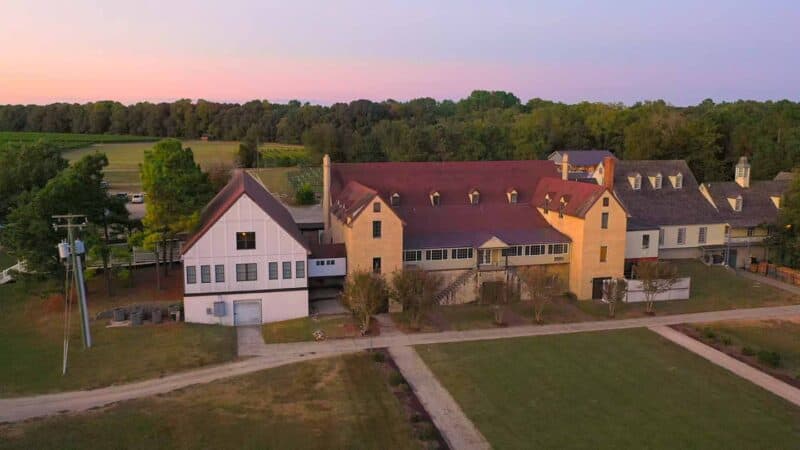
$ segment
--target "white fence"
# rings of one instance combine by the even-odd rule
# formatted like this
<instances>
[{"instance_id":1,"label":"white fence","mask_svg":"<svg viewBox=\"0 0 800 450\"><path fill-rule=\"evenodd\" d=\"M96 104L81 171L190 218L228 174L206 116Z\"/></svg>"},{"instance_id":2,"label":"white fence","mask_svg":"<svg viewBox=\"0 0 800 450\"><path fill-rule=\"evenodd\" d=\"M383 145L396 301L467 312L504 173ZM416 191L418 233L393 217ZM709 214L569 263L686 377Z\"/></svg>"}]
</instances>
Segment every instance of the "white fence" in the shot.
<instances>
[{"instance_id":1,"label":"white fence","mask_svg":"<svg viewBox=\"0 0 800 450\"><path fill-rule=\"evenodd\" d=\"M13 271L20 272L25 272L25 267L22 262L18 262L17 264L4 270L0 272L0 285L13 281L13 278L11 274Z\"/></svg>"},{"instance_id":2,"label":"white fence","mask_svg":"<svg viewBox=\"0 0 800 450\"><path fill-rule=\"evenodd\" d=\"M679 278L669 291L656 295L654 301L681 300L690 298L690 277ZM625 302L631 303L644 302L646 299L643 287L643 281L632 279L634 280L626 280L628 284L628 290L626 296Z\"/></svg>"}]
</instances>

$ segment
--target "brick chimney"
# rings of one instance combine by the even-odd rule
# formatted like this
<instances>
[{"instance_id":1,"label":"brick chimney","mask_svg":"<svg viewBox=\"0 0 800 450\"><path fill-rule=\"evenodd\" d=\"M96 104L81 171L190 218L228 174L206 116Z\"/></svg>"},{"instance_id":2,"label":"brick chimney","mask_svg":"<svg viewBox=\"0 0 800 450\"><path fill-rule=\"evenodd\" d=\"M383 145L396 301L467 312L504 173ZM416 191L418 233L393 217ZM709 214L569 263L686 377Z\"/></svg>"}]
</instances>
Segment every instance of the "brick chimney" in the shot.
<instances>
[{"instance_id":1,"label":"brick chimney","mask_svg":"<svg viewBox=\"0 0 800 450\"><path fill-rule=\"evenodd\" d=\"M562 156L561 163L561 170L562 180L568 180L569 166L568 154L564 153Z\"/></svg>"},{"instance_id":2,"label":"brick chimney","mask_svg":"<svg viewBox=\"0 0 800 450\"><path fill-rule=\"evenodd\" d=\"M616 161L614 157L608 156L603 158L603 174L602 183L604 187L611 191L613 191L614 184L615 168Z\"/></svg>"}]
</instances>

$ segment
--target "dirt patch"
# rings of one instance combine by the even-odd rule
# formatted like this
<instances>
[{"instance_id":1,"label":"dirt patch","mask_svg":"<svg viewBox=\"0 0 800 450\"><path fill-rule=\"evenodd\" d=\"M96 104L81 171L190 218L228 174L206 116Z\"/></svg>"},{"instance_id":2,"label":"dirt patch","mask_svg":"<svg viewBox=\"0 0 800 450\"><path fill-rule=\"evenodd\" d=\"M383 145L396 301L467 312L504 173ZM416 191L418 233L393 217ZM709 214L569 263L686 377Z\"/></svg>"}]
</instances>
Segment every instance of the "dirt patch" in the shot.
<instances>
[{"instance_id":1,"label":"dirt patch","mask_svg":"<svg viewBox=\"0 0 800 450\"><path fill-rule=\"evenodd\" d=\"M727 345L715 339L706 338L701 331L694 327L688 325L680 324L670 326L674 329L737 360L749 365L754 368L770 375L786 383L795 387L800 388L800 379L786 373L779 369L771 367L760 362L756 356L746 355L742 353L741 348L735 345ZM778 322L771 319L769 322ZM759 321L760 324L768 321Z\"/></svg>"}]
</instances>

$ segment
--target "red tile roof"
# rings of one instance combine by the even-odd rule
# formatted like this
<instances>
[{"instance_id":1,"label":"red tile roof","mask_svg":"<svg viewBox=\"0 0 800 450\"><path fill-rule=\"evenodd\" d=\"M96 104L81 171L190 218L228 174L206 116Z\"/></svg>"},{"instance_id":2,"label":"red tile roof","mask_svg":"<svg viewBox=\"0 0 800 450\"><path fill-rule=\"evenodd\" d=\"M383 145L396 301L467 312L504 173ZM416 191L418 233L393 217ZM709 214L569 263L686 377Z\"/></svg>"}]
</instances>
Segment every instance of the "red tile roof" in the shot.
<instances>
[{"instance_id":1,"label":"red tile roof","mask_svg":"<svg viewBox=\"0 0 800 450\"><path fill-rule=\"evenodd\" d=\"M404 248L421 248L477 246L494 236L510 244L526 244L556 242L570 242L569 238L552 228L540 215L533 204L534 194L540 179L557 176L557 168L551 161L529 160L521 161L431 162L336 164L331 164L331 195L332 211L353 213L362 208L377 194L389 205L391 195L396 192L400 194L400 206L392 208L404 222ZM479 205L470 205L468 196L471 189L480 191ZM433 191L440 194L440 207L431 206L430 195ZM507 195L512 189L518 192L517 204L510 204Z\"/></svg>"},{"instance_id":2,"label":"red tile roof","mask_svg":"<svg viewBox=\"0 0 800 450\"><path fill-rule=\"evenodd\" d=\"M272 196L266 188L249 174L243 170L236 170L228 184L206 205L201 214L200 226L197 232L192 235L183 247L182 254L186 253L236 202L242 195L246 195L302 246L309 251L309 247L289 212L282 203Z\"/></svg>"},{"instance_id":3,"label":"red tile roof","mask_svg":"<svg viewBox=\"0 0 800 450\"><path fill-rule=\"evenodd\" d=\"M533 202L536 207L544 207L546 198L549 194L550 202L550 210L558 211L561 206L562 197L566 203L564 209L564 213L568 215L582 218L591 207L606 190L604 187L594 184L585 183L574 181L564 181L559 178L545 178L540 181L534 194Z\"/></svg>"}]
</instances>

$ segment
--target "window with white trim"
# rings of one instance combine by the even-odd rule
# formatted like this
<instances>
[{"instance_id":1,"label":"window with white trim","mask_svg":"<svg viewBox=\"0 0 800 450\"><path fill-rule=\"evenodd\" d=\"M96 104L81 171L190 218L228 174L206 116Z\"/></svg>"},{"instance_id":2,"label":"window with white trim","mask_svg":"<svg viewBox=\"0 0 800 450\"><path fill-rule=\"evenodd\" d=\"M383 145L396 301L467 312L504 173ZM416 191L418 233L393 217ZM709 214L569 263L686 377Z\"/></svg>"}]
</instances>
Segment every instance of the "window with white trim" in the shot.
<instances>
[{"instance_id":1,"label":"window with white trim","mask_svg":"<svg viewBox=\"0 0 800 450\"><path fill-rule=\"evenodd\" d=\"M277 280L278 278L278 266L277 262L269 262L268 267L268 274L269 280Z\"/></svg>"},{"instance_id":2,"label":"window with white trim","mask_svg":"<svg viewBox=\"0 0 800 450\"><path fill-rule=\"evenodd\" d=\"M196 267L194 266L187 266L186 269L186 283L189 284L195 284L196 282Z\"/></svg>"},{"instance_id":3,"label":"window with white trim","mask_svg":"<svg viewBox=\"0 0 800 450\"><path fill-rule=\"evenodd\" d=\"M210 265L202 265L200 266L201 272L201 283L211 283L211 274Z\"/></svg>"},{"instance_id":4,"label":"window with white trim","mask_svg":"<svg viewBox=\"0 0 800 450\"><path fill-rule=\"evenodd\" d=\"M568 244L550 244L548 247L548 254L562 254L567 253L568 249Z\"/></svg>"},{"instance_id":5,"label":"window with white trim","mask_svg":"<svg viewBox=\"0 0 800 450\"><path fill-rule=\"evenodd\" d=\"M422 259L422 251L420 250L407 250L405 251L404 252L404 261L412 262L417 261L421 261Z\"/></svg>"},{"instance_id":6,"label":"window with white trim","mask_svg":"<svg viewBox=\"0 0 800 450\"><path fill-rule=\"evenodd\" d=\"M544 244L537 244L535 245L529 245L525 246L525 255L527 256L531 256L544 255L546 249Z\"/></svg>"},{"instance_id":7,"label":"window with white trim","mask_svg":"<svg viewBox=\"0 0 800 450\"><path fill-rule=\"evenodd\" d=\"M680 245L684 245L686 242L686 228L684 227L680 227L679 229L678 227L677 238L677 244Z\"/></svg>"},{"instance_id":8,"label":"window with white trim","mask_svg":"<svg viewBox=\"0 0 800 450\"><path fill-rule=\"evenodd\" d=\"M305 261L296 261L295 264L295 277L299 279L305 278Z\"/></svg>"},{"instance_id":9,"label":"window with white trim","mask_svg":"<svg viewBox=\"0 0 800 450\"><path fill-rule=\"evenodd\" d=\"M240 282L243 281L257 281L257 263L246 263L244 264L236 264L236 281Z\"/></svg>"},{"instance_id":10,"label":"window with white trim","mask_svg":"<svg viewBox=\"0 0 800 450\"><path fill-rule=\"evenodd\" d=\"M426 260L443 260L447 259L447 249L434 249L432 250L426 250Z\"/></svg>"},{"instance_id":11,"label":"window with white trim","mask_svg":"<svg viewBox=\"0 0 800 450\"><path fill-rule=\"evenodd\" d=\"M707 237L707 227L699 227L698 232L698 243L702 244L706 243Z\"/></svg>"},{"instance_id":12,"label":"window with white trim","mask_svg":"<svg viewBox=\"0 0 800 450\"><path fill-rule=\"evenodd\" d=\"M291 262L282 262L282 278L285 279L291 279L292 277L292 271Z\"/></svg>"},{"instance_id":13,"label":"window with white trim","mask_svg":"<svg viewBox=\"0 0 800 450\"><path fill-rule=\"evenodd\" d=\"M473 248L455 248L451 250L451 255L452 259L471 259L473 256Z\"/></svg>"},{"instance_id":14,"label":"window with white trim","mask_svg":"<svg viewBox=\"0 0 800 450\"><path fill-rule=\"evenodd\" d=\"M642 234L642 239L641 248L644 249L648 249L650 244L650 235L648 234L644 234L643 236Z\"/></svg>"},{"instance_id":15,"label":"window with white trim","mask_svg":"<svg viewBox=\"0 0 800 450\"><path fill-rule=\"evenodd\" d=\"M225 282L225 266L223 265L215 265L215 282L219 283L224 282Z\"/></svg>"}]
</instances>

